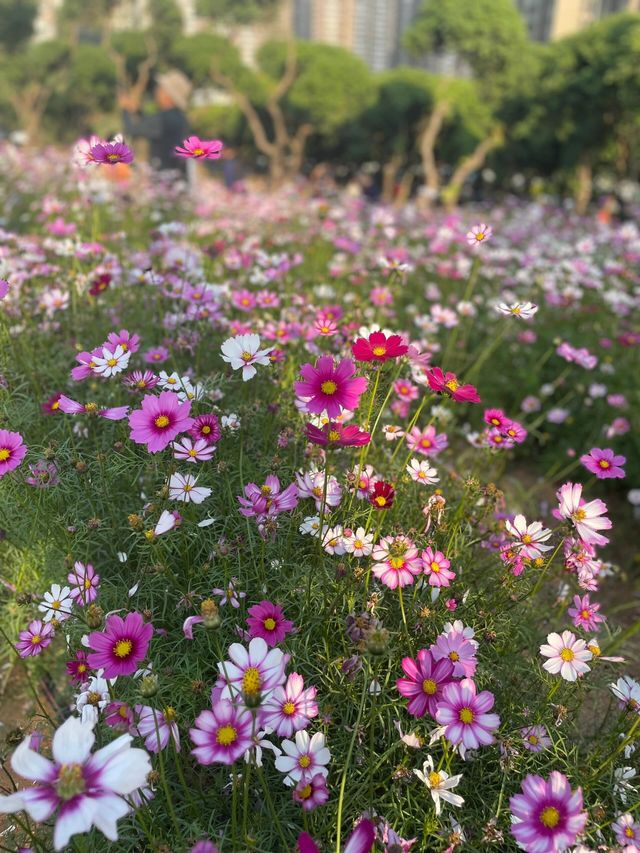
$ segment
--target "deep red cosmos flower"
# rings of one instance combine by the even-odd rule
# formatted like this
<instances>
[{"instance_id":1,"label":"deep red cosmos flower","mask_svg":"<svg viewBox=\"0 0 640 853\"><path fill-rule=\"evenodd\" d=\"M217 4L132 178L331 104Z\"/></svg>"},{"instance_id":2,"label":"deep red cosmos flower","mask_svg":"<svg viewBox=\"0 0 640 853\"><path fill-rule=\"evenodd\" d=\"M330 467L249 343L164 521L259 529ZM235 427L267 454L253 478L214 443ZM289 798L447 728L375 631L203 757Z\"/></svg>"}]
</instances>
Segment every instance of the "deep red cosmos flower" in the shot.
<instances>
[{"instance_id":1,"label":"deep red cosmos flower","mask_svg":"<svg viewBox=\"0 0 640 853\"><path fill-rule=\"evenodd\" d=\"M383 362L387 360L405 355L408 351L408 346L404 344L400 335L392 335L388 337L382 332L377 331L371 333L368 338L360 338L356 340L352 346L352 352L355 359L359 361L378 361Z\"/></svg>"},{"instance_id":2,"label":"deep red cosmos flower","mask_svg":"<svg viewBox=\"0 0 640 853\"><path fill-rule=\"evenodd\" d=\"M375 509L384 510L391 508L395 498L395 489L391 484L384 481L379 481L374 484L373 489L369 496L369 502Z\"/></svg>"},{"instance_id":3,"label":"deep red cosmos flower","mask_svg":"<svg viewBox=\"0 0 640 853\"><path fill-rule=\"evenodd\" d=\"M445 394L451 397L454 401L479 403L481 401L476 388L472 385L468 384L461 384L455 374L451 372L443 373L440 367L434 367L426 371L430 388L438 393Z\"/></svg>"},{"instance_id":4,"label":"deep red cosmos flower","mask_svg":"<svg viewBox=\"0 0 640 853\"><path fill-rule=\"evenodd\" d=\"M112 278L110 274L105 272L98 275L89 290L89 294L93 296L97 296L107 290L111 282Z\"/></svg>"},{"instance_id":5,"label":"deep red cosmos flower","mask_svg":"<svg viewBox=\"0 0 640 853\"><path fill-rule=\"evenodd\" d=\"M371 439L371 434L361 429L356 425L344 425L330 421L319 428L309 422L305 426L307 437L310 442L323 446L362 446L369 443Z\"/></svg>"}]
</instances>

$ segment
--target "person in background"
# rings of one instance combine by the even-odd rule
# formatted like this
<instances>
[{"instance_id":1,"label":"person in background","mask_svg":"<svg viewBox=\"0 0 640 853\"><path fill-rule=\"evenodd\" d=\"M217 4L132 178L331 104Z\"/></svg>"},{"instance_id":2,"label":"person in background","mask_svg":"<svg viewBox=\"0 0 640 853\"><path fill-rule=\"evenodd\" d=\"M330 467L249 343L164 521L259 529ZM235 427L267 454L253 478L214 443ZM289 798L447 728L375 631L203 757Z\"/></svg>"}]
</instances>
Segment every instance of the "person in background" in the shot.
<instances>
[{"instance_id":1,"label":"person in background","mask_svg":"<svg viewBox=\"0 0 640 853\"><path fill-rule=\"evenodd\" d=\"M170 70L157 76L154 97L158 110L155 114L140 115L140 102L132 93L122 93L117 100L123 112L123 128L126 136L144 138L149 141L151 165L158 169L177 171L186 177L187 171L187 161L177 157L174 150L191 132L185 112L187 108L192 87L187 77L179 70Z\"/></svg>"}]
</instances>

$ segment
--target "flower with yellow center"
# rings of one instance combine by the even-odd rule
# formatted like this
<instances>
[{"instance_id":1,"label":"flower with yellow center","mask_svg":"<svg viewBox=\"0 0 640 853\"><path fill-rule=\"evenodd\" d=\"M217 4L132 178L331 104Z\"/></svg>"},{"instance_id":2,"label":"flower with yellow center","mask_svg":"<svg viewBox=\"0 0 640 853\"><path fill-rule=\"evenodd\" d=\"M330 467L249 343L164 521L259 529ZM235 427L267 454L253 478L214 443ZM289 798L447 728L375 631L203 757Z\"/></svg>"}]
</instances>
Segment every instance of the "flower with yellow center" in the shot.
<instances>
[{"instance_id":1,"label":"flower with yellow center","mask_svg":"<svg viewBox=\"0 0 640 853\"><path fill-rule=\"evenodd\" d=\"M327 395L332 395L336 393L337 389L337 385L334 381L330 380L325 380L327 381L322 382L321 387L322 392Z\"/></svg>"},{"instance_id":2,"label":"flower with yellow center","mask_svg":"<svg viewBox=\"0 0 640 853\"><path fill-rule=\"evenodd\" d=\"M261 678L259 670L255 667L248 667L245 672L242 681L242 688L244 693L249 696L256 696L261 691Z\"/></svg>"},{"instance_id":3,"label":"flower with yellow center","mask_svg":"<svg viewBox=\"0 0 640 853\"><path fill-rule=\"evenodd\" d=\"M127 657L131 654L133 648L133 644L131 640L127 639L121 639L116 642L113 648L113 651L117 658L123 659Z\"/></svg>"},{"instance_id":4,"label":"flower with yellow center","mask_svg":"<svg viewBox=\"0 0 640 853\"><path fill-rule=\"evenodd\" d=\"M437 691L437 686L436 682L432 679L425 679L422 683L422 688L424 693L428 695L434 695Z\"/></svg>"},{"instance_id":5,"label":"flower with yellow center","mask_svg":"<svg viewBox=\"0 0 640 853\"><path fill-rule=\"evenodd\" d=\"M560 812L555 806L546 806L540 813L539 818L544 827L552 829L556 827L560 820Z\"/></svg>"},{"instance_id":6,"label":"flower with yellow center","mask_svg":"<svg viewBox=\"0 0 640 853\"><path fill-rule=\"evenodd\" d=\"M298 764L303 769L307 769L311 764L311 758L309 754L304 754L299 757Z\"/></svg>"},{"instance_id":7,"label":"flower with yellow center","mask_svg":"<svg viewBox=\"0 0 640 853\"><path fill-rule=\"evenodd\" d=\"M156 417L154 421L155 426L161 429L165 428L169 425L170 421L169 417L165 415L161 415Z\"/></svg>"},{"instance_id":8,"label":"flower with yellow center","mask_svg":"<svg viewBox=\"0 0 640 853\"><path fill-rule=\"evenodd\" d=\"M269 631L273 631L277 625L276 621L271 617L266 617L263 622L264 628Z\"/></svg>"},{"instance_id":9,"label":"flower with yellow center","mask_svg":"<svg viewBox=\"0 0 640 853\"><path fill-rule=\"evenodd\" d=\"M229 746L235 742L238 736L237 731L232 725L225 725L220 727L216 733L216 742L220 745L225 746Z\"/></svg>"},{"instance_id":10,"label":"flower with yellow center","mask_svg":"<svg viewBox=\"0 0 640 853\"><path fill-rule=\"evenodd\" d=\"M10 449L5 447L1 448L0 449L0 461L5 461L10 457L11 453Z\"/></svg>"}]
</instances>

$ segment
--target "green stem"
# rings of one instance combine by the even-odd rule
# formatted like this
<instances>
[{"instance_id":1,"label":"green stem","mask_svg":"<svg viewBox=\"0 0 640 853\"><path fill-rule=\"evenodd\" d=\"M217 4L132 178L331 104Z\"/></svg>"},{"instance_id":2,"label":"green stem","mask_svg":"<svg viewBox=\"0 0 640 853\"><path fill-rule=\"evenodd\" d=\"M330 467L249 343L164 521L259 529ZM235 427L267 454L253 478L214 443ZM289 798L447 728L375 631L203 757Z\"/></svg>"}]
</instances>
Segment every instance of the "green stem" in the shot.
<instances>
[{"instance_id":1,"label":"green stem","mask_svg":"<svg viewBox=\"0 0 640 853\"><path fill-rule=\"evenodd\" d=\"M367 671L363 668L363 687L356 720L353 731L342 774L339 793L338 808L336 823L336 853L340 853L341 827L347 776L355 743L357 736L364 708L367 690Z\"/></svg>"}]
</instances>

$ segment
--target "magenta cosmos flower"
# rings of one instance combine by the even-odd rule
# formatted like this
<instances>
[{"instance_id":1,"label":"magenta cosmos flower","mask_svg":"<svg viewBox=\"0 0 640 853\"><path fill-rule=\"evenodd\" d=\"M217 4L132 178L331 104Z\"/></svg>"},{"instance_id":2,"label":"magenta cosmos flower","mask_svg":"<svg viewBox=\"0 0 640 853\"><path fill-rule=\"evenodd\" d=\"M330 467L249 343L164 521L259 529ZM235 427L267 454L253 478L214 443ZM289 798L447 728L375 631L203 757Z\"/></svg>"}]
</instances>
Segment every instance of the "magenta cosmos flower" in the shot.
<instances>
[{"instance_id":1,"label":"magenta cosmos flower","mask_svg":"<svg viewBox=\"0 0 640 853\"><path fill-rule=\"evenodd\" d=\"M461 384L455 374L450 372L443 373L440 367L434 367L426 371L428 382L431 389L436 392L450 396L454 401L465 402L480 403L481 401L476 388L472 385L468 384Z\"/></svg>"},{"instance_id":2,"label":"magenta cosmos flower","mask_svg":"<svg viewBox=\"0 0 640 853\"><path fill-rule=\"evenodd\" d=\"M19 433L0 429L0 479L9 472L19 466L27 452L27 447L23 442L22 436Z\"/></svg>"},{"instance_id":3,"label":"magenta cosmos flower","mask_svg":"<svg viewBox=\"0 0 640 853\"><path fill-rule=\"evenodd\" d=\"M451 580L455 579L456 573L450 570L450 562L441 551L435 550L431 547L427 547L422 553L421 557L424 574L428 577L429 585L435 587L448 587Z\"/></svg>"},{"instance_id":4,"label":"magenta cosmos flower","mask_svg":"<svg viewBox=\"0 0 640 853\"><path fill-rule=\"evenodd\" d=\"M250 638L261 637L271 647L278 645L293 628L294 623L284 618L283 608L267 600L261 602L249 608L247 620Z\"/></svg>"},{"instance_id":5,"label":"magenta cosmos flower","mask_svg":"<svg viewBox=\"0 0 640 853\"><path fill-rule=\"evenodd\" d=\"M51 643L54 637L54 626L49 622L46 623L40 620L34 620L28 626L26 630L20 632L16 647L21 657L37 656Z\"/></svg>"},{"instance_id":6,"label":"magenta cosmos flower","mask_svg":"<svg viewBox=\"0 0 640 853\"><path fill-rule=\"evenodd\" d=\"M454 745L462 744L468 749L476 749L482 745L487 745L494 742L493 732L500 726L500 717L494 713L489 713L494 704L495 696L489 691L478 692L472 679L466 678L458 683L451 683L445 687L436 712L436 720L445 727L445 737Z\"/></svg>"},{"instance_id":7,"label":"magenta cosmos flower","mask_svg":"<svg viewBox=\"0 0 640 853\"><path fill-rule=\"evenodd\" d=\"M141 409L133 411L129 416L129 424L132 429L130 436L131 440L140 444L146 444L149 453L155 453L164 449L175 439L178 434L190 429L193 424L193 419L189 416L191 401L180 403L176 394L170 391L162 391L158 397L147 395L142 400Z\"/></svg>"},{"instance_id":8,"label":"magenta cosmos flower","mask_svg":"<svg viewBox=\"0 0 640 853\"><path fill-rule=\"evenodd\" d=\"M297 731L305 729L309 725L311 718L318 716L318 706L315 700L317 693L317 688L312 686L305 689L303 677L294 672L289 674L286 684L275 689L263 706L261 717L261 725L273 729L279 737L290 737Z\"/></svg>"},{"instance_id":9,"label":"magenta cosmos flower","mask_svg":"<svg viewBox=\"0 0 640 853\"><path fill-rule=\"evenodd\" d=\"M310 811L327 802L329 798L329 792L324 775L320 774L316 774L311 778L301 780L293 791L293 800L302 806L303 810Z\"/></svg>"},{"instance_id":10,"label":"magenta cosmos flower","mask_svg":"<svg viewBox=\"0 0 640 853\"><path fill-rule=\"evenodd\" d=\"M305 429L308 440L313 443L322 446L363 446L369 444L371 439L371 434L361 429L356 425L344 425L330 421L321 428L309 423L305 424Z\"/></svg>"},{"instance_id":11,"label":"magenta cosmos flower","mask_svg":"<svg viewBox=\"0 0 640 853\"><path fill-rule=\"evenodd\" d=\"M573 607L568 608L568 614L572 619L575 626L588 631L598 631L600 623L606 621L606 617L599 613L600 603L592 603L588 594L583 596L575 595L573 599Z\"/></svg>"},{"instance_id":12,"label":"magenta cosmos flower","mask_svg":"<svg viewBox=\"0 0 640 853\"><path fill-rule=\"evenodd\" d=\"M221 156L223 145L222 141L218 140L201 140L198 136L192 135L183 141L182 146L176 146L175 151L176 155L183 158L204 159L217 159Z\"/></svg>"},{"instance_id":13,"label":"magenta cosmos flower","mask_svg":"<svg viewBox=\"0 0 640 853\"><path fill-rule=\"evenodd\" d=\"M388 338L383 332L377 331L372 333L366 338L360 338L356 340L352 346L352 352L354 357L357 361L372 362L378 361L382 362L405 355L408 351L408 347L404 342L400 335L390 335Z\"/></svg>"},{"instance_id":14,"label":"magenta cosmos flower","mask_svg":"<svg viewBox=\"0 0 640 853\"><path fill-rule=\"evenodd\" d=\"M397 679L396 686L401 695L409 699L407 707L408 713L416 717L422 717L427 713L435 719L437 709L444 687L453 681L453 664L445 658L435 662L431 653L428 649L421 649L417 655L417 661L407 656L402 661L402 668L407 677Z\"/></svg>"},{"instance_id":15,"label":"magenta cosmos flower","mask_svg":"<svg viewBox=\"0 0 640 853\"><path fill-rule=\"evenodd\" d=\"M614 478L625 478L625 472L622 467L626 462L626 458L621 455L615 455L613 450L609 448L604 449L596 448L592 448L587 455L586 453L579 458L581 462L587 470L596 475L597 479Z\"/></svg>"},{"instance_id":16,"label":"magenta cosmos flower","mask_svg":"<svg viewBox=\"0 0 640 853\"><path fill-rule=\"evenodd\" d=\"M509 798L513 820L511 831L519 845L528 853L560 853L573 845L579 833L583 831L587 821L587 814L583 809L583 800L581 787L573 792L566 777L558 771L552 771L547 781L539 775L530 774L522 781L522 793Z\"/></svg>"},{"instance_id":17,"label":"magenta cosmos flower","mask_svg":"<svg viewBox=\"0 0 640 853\"><path fill-rule=\"evenodd\" d=\"M132 611L123 620L118 614L112 614L107 618L104 632L92 632L89 636L88 646L92 651L86 660L93 669L104 669L104 678L108 679L123 675L131 675L146 656L153 629L151 624L145 623L141 614Z\"/></svg>"},{"instance_id":18,"label":"magenta cosmos flower","mask_svg":"<svg viewBox=\"0 0 640 853\"><path fill-rule=\"evenodd\" d=\"M92 147L89 153L90 158L93 163L111 165L122 163L128 164L133 162L134 156L132 151L124 142L110 142L102 141Z\"/></svg>"},{"instance_id":19,"label":"magenta cosmos flower","mask_svg":"<svg viewBox=\"0 0 640 853\"><path fill-rule=\"evenodd\" d=\"M343 408L352 411L357 408L360 398L367 388L367 379L363 377L353 377L356 365L349 359L344 359L336 364L332 356L323 356L317 359L315 366L308 363L301 366L300 373L303 379L295 382L295 392L298 396L307 400L306 405L309 412L318 414L326 410L329 417L334 418L340 415Z\"/></svg>"},{"instance_id":20,"label":"magenta cosmos flower","mask_svg":"<svg viewBox=\"0 0 640 853\"><path fill-rule=\"evenodd\" d=\"M201 712L189 734L196 747L192 753L200 764L207 765L215 763L231 765L245 753L252 745L253 715L247 708L237 706L226 700L219 700L211 708Z\"/></svg>"}]
</instances>

